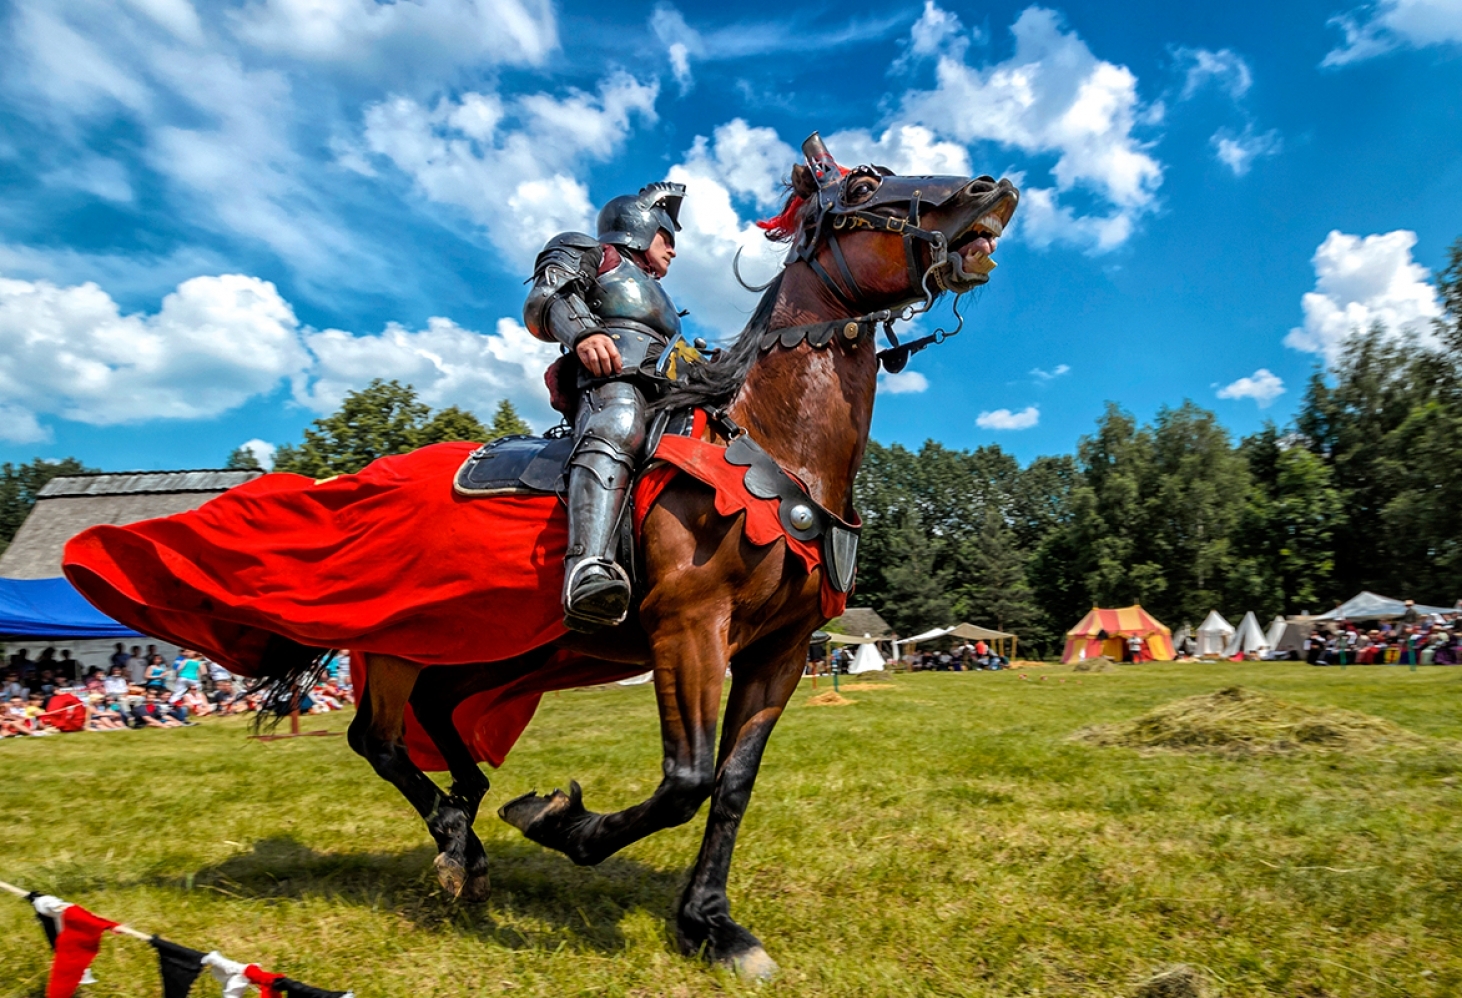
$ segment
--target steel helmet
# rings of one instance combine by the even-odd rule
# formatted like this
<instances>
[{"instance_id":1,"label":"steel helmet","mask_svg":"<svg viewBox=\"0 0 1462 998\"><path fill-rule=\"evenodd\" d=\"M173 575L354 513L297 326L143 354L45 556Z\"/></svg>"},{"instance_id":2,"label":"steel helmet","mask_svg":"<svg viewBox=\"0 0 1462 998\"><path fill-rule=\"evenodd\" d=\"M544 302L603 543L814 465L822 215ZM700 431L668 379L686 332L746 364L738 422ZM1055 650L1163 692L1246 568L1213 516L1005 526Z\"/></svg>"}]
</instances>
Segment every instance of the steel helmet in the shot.
<instances>
[{"instance_id":1,"label":"steel helmet","mask_svg":"<svg viewBox=\"0 0 1462 998\"><path fill-rule=\"evenodd\" d=\"M685 185L671 182L656 182L643 187L638 194L619 196L609 201L600 212L597 223L598 238L601 242L640 252L648 250L657 231L663 231L673 247L676 233L681 227L677 219L681 203L686 193Z\"/></svg>"}]
</instances>

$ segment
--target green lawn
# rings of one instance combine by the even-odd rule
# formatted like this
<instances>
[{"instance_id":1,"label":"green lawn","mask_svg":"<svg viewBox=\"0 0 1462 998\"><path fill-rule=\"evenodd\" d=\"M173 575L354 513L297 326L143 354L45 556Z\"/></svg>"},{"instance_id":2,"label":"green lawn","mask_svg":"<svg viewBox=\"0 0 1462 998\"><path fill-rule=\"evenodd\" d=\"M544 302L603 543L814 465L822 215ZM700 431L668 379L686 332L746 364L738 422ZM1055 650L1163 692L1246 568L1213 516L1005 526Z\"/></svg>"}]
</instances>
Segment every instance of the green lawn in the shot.
<instances>
[{"instance_id":1,"label":"green lawn","mask_svg":"<svg viewBox=\"0 0 1462 998\"><path fill-rule=\"evenodd\" d=\"M896 675L884 689L844 689L851 706L809 707L806 682L774 736L738 847L730 888L733 910L784 968L774 984L754 989L675 954L666 923L701 835L700 820L639 844L588 871L523 840L493 814L507 796L581 780L590 808L618 808L642 799L658 780L658 730L649 686L551 695L496 782L478 826L493 862L494 898L474 908L446 901L430 872L430 839L407 805L337 738L247 742L243 723L0 742L0 879L56 894L148 931L364 997L488 995L1130 995L1136 983L1174 961L1200 966L1223 996L1458 995L1462 981L1462 669L1192 664L1125 667L1113 674L1077 675L1058 665L1019 673ZM1077 727L1131 717L1161 703L1238 683L1306 704L1343 706L1384 717L1437 740L1427 750L1241 759L1092 748L1067 741ZM28 905L0 897L0 996L40 996L49 955ZM160 994L151 948L119 937L103 943L92 998ZM342 731L348 718L338 715L305 722ZM193 993L217 994L206 974Z\"/></svg>"}]
</instances>

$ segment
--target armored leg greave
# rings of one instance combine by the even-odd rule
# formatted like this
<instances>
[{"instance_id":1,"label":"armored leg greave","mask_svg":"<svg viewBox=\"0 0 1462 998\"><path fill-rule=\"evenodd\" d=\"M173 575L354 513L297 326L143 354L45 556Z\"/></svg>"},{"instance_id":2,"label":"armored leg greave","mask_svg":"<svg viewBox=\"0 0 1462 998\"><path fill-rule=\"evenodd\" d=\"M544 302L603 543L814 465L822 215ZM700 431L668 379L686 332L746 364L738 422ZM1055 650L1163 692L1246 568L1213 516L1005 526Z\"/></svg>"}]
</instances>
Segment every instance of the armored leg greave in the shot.
<instances>
[{"instance_id":1,"label":"armored leg greave","mask_svg":"<svg viewBox=\"0 0 1462 998\"><path fill-rule=\"evenodd\" d=\"M576 422L577 443L570 459L566 499L569 523L564 592L565 624L577 630L593 630L622 623L627 613L632 592L628 576L614 560L621 518L624 514L630 483L644 444L646 428L644 395L629 381L611 381L592 386L583 392Z\"/></svg>"}]
</instances>

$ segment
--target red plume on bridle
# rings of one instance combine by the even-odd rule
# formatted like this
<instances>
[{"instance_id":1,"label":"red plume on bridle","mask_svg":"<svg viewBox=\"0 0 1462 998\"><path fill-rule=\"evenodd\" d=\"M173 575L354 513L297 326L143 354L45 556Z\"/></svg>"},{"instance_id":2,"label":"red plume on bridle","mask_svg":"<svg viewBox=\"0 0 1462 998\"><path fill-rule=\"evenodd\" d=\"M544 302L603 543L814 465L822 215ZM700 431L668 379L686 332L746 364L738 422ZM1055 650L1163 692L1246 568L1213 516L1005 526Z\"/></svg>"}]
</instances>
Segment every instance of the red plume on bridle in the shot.
<instances>
[{"instance_id":1,"label":"red plume on bridle","mask_svg":"<svg viewBox=\"0 0 1462 998\"><path fill-rule=\"evenodd\" d=\"M807 201L806 197L793 193L788 199L781 213L774 217L758 221L754 223L765 232L768 239L775 241L788 241L796 236L799 228L799 217ZM808 164L819 186L828 182L826 176L835 169L839 177L846 175L849 171L834 162L818 134L814 132L803 144L803 151Z\"/></svg>"}]
</instances>

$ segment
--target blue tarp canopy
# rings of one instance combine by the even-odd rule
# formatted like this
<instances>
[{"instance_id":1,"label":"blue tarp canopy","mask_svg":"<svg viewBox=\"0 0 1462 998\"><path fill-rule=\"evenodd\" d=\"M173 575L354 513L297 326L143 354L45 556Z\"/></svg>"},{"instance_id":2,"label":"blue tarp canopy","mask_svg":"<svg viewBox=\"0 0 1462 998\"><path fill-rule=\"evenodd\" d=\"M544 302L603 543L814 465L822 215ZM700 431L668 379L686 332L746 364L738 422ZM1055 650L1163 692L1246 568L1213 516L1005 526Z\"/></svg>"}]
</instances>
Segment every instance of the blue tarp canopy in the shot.
<instances>
[{"instance_id":1,"label":"blue tarp canopy","mask_svg":"<svg viewBox=\"0 0 1462 998\"><path fill-rule=\"evenodd\" d=\"M43 579L16 579L0 578L0 637L51 639L127 638L143 636L103 614L89 603L64 577Z\"/></svg>"}]
</instances>

